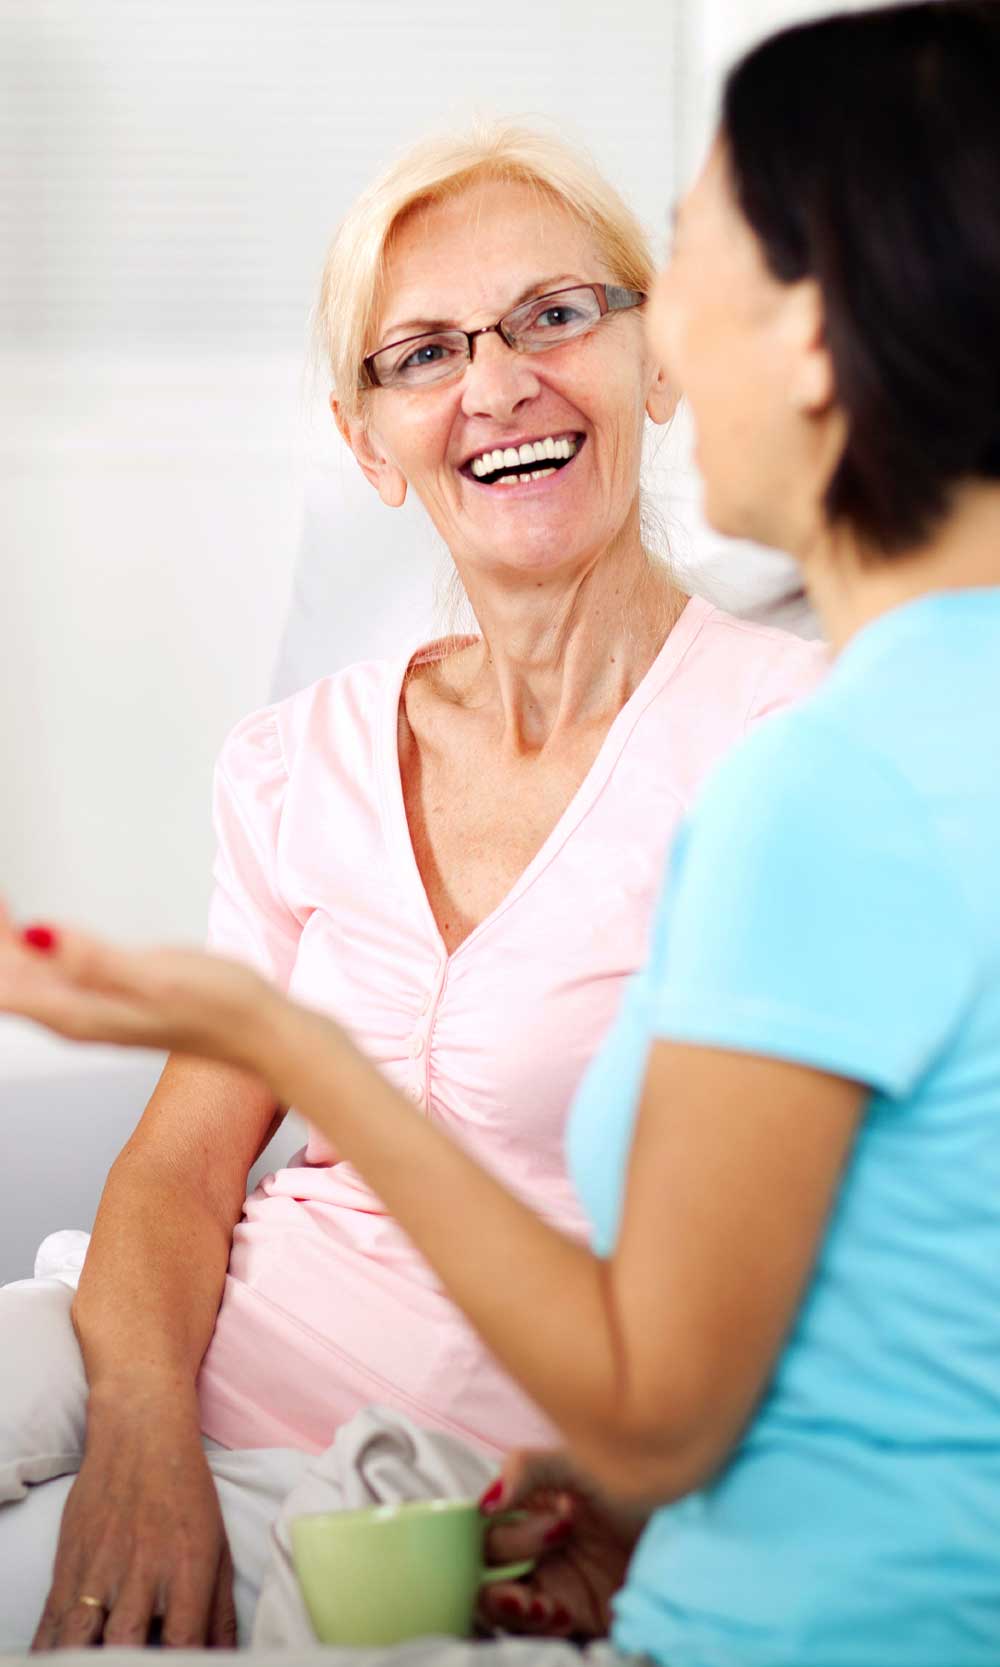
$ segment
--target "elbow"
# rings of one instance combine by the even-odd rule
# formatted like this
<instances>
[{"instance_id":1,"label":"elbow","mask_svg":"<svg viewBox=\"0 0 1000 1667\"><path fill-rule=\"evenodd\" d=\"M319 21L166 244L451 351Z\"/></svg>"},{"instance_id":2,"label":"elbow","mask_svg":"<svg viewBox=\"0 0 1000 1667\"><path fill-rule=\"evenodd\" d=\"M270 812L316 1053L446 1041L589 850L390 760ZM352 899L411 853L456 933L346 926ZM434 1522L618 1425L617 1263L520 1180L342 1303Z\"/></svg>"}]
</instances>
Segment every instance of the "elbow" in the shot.
<instances>
[{"instance_id":1,"label":"elbow","mask_svg":"<svg viewBox=\"0 0 1000 1667\"><path fill-rule=\"evenodd\" d=\"M715 1475L732 1447L733 1434L704 1404L694 1412L662 1405L654 1415L623 1404L610 1416L569 1441L575 1455L604 1493L629 1507L646 1511L671 1502L703 1486Z\"/></svg>"},{"instance_id":2,"label":"elbow","mask_svg":"<svg viewBox=\"0 0 1000 1667\"><path fill-rule=\"evenodd\" d=\"M711 1463L700 1451L662 1442L623 1442L605 1439L589 1444L577 1456L604 1494L624 1505L639 1510L650 1511L678 1499L702 1486L718 1468L718 1460L714 1455Z\"/></svg>"}]
</instances>

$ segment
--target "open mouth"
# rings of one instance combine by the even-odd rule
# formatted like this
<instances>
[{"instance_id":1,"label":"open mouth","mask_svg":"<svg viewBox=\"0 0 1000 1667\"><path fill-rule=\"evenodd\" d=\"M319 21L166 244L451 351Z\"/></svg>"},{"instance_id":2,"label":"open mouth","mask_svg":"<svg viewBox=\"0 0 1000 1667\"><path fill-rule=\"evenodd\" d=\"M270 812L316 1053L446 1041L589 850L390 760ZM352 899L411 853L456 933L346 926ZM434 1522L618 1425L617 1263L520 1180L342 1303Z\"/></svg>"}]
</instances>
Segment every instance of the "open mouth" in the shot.
<instances>
[{"instance_id":1,"label":"open mouth","mask_svg":"<svg viewBox=\"0 0 1000 1667\"><path fill-rule=\"evenodd\" d=\"M511 486L525 480L542 479L565 468L577 454L585 442L583 433L558 436L551 436L523 443L518 447L487 450L472 457L461 468L460 472L486 486Z\"/></svg>"}]
</instances>

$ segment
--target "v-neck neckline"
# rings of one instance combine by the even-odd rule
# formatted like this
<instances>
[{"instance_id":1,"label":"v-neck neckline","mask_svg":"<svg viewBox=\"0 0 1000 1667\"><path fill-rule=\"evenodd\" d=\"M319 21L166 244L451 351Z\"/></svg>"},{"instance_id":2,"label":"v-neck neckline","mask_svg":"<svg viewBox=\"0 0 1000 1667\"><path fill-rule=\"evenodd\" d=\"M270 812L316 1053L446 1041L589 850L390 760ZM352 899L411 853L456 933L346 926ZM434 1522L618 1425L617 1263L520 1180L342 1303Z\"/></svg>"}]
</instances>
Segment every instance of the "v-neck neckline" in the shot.
<instances>
[{"instance_id":1,"label":"v-neck neckline","mask_svg":"<svg viewBox=\"0 0 1000 1667\"><path fill-rule=\"evenodd\" d=\"M377 733L376 767L383 824L387 844L407 896L413 894L441 961L450 964L467 952L513 906L548 867L596 803L614 769L638 720L677 670L713 609L705 599L691 596L649 668L614 719L591 766L545 840L500 901L450 953L447 948L432 909L415 854L406 811L399 755L399 712L406 676L415 659L434 658L435 643L418 645L397 662L387 683ZM445 639L450 649L455 639Z\"/></svg>"}]
</instances>

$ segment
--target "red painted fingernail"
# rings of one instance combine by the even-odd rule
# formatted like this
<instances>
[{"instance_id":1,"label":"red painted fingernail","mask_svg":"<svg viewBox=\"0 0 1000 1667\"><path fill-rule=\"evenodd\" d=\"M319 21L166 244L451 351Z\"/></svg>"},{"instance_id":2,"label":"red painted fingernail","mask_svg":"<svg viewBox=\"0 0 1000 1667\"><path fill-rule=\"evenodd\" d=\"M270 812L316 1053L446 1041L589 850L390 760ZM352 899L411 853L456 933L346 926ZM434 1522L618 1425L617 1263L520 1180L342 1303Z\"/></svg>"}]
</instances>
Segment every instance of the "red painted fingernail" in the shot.
<instances>
[{"instance_id":1,"label":"red painted fingernail","mask_svg":"<svg viewBox=\"0 0 1000 1667\"><path fill-rule=\"evenodd\" d=\"M497 1479L483 1494L479 1501L479 1510L486 1515L497 1509L503 1497L504 1487L502 1479Z\"/></svg>"},{"instance_id":2,"label":"red painted fingernail","mask_svg":"<svg viewBox=\"0 0 1000 1667\"><path fill-rule=\"evenodd\" d=\"M545 1620L547 1613L545 1605L537 1598L531 1601L528 1611L528 1616L532 1621L541 1622Z\"/></svg>"},{"instance_id":3,"label":"red painted fingernail","mask_svg":"<svg viewBox=\"0 0 1000 1667\"><path fill-rule=\"evenodd\" d=\"M572 1531L572 1523L564 1518L552 1525L545 1533L543 1537L543 1545L548 1546L553 1546L563 1543L570 1535Z\"/></svg>"},{"instance_id":4,"label":"red painted fingernail","mask_svg":"<svg viewBox=\"0 0 1000 1667\"><path fill-rule=\"evenodd\" d=\"M498 1599L498 1606L502 1613L512 1617L522 1617L525 1612L523 1601L511 1594L505 1594Z\"/></svg>"},{"instance_id":5,"label":"red painted fingernail","mask_svg":"<svg viewBox=\"0 0 1000 1667\"><path fill-rule=\"evenodd\" d=\"M41 952L45 953L53 951L57 946L58 941L56 933L49 927L42 925L32 925L22 931L22 941L27 945Z\"/></svg>"},{"instance_id":6,"label":"red painted fingernail","mask_svg":"<svg viewBox=\"0 0 1000 1667\"><path fill-rule=\"evenodd\" d=\"M568 1626L571 1622L572 1617L567 1609L561 1603L556 1605L553 1615L553 1624L560 1627Z\"/></svg>"}]
</instances>

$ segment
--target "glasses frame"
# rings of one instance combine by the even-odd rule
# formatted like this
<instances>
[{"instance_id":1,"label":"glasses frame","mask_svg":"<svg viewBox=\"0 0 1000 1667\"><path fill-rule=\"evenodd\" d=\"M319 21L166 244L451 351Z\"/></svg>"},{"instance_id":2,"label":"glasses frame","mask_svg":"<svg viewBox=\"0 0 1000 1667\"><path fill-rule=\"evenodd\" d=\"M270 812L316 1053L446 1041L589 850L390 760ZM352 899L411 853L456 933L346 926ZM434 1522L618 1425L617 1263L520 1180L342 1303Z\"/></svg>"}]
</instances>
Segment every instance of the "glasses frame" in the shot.
<instances>
[{"instance_id":1,"label":"glasses frame","mask_svg":"<svg viewBox=\"0 0 1000 1667\"><path fill-rule=\"evenodd\" d=\"M483 335L497 333L511 351L529 353L550 352L566 342L553 342L550 347L528 348L519 346L508 334L505 328L509 320L524 307L533 306L585 289L593 292L600 306L600 316L590 328L594 328L604 316L612 312L628 310L642 305L647 298L646 293L615 284L593 283L579 283L534 297L512 309L493 324L473 331L465 331L456 326L434 331L423 331L413 336L389 343L363 358L362 365L365 380L363 386L378 388L387 387L379 378L375 361L381 354L431 336L451 335L464 337L468 346L467 364L473 361L475 340ZM450 376L437 379L442 383L459 378ZM416 386L437 386L437 380ZM579 336L585 335L588 331L580 331ZM580 337L570 337L565 340L574 340ZM464 365L458 375L464 374Z\"/></svg>"}]
</instances>

